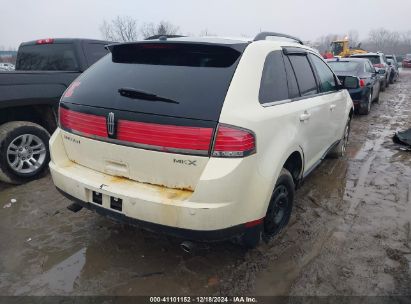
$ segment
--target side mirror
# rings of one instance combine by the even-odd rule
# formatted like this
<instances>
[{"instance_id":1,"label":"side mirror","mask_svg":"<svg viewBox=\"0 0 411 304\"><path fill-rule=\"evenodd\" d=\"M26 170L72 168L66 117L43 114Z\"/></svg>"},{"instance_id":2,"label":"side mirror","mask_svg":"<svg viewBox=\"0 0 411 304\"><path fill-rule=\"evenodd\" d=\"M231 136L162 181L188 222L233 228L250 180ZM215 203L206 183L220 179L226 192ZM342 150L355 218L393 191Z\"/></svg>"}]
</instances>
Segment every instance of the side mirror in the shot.
<instances>
[{"instance_id":1,"label":"side mirror","mask_svg":"<svg viewBox=\"0 0 411 304\"><path fill-rule=\"evenodd\" d=\"M359 80L358 77L350 76L346 76L343 81L343 84L342 84L345 89L354 89L358 88L359 84Z\"/></svg>"}]
</instances>

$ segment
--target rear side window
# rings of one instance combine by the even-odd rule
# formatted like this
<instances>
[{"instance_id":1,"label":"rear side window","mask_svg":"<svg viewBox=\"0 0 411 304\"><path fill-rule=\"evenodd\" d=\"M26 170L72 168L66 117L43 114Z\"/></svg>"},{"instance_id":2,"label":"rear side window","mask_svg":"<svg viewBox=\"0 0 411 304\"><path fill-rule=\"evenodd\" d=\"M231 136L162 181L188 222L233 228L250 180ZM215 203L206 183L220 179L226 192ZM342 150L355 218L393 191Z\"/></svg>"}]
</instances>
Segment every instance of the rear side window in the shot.
<instances>
[{"instance_id":1,"label":"rear side window","mask_svg":"<svg viewBox=\"0 0 411 304\"><path fill-rule=\"evenodd\" d=\"M109 52L106 48L105 50L105 45L100 43L87 43L84 45L85 51L85 52L88 64L91 65L95 63Z\"/></svg>"},{"instance_id":2,"label":"rear side window","mask_svg":"<svg viewBox=\"0 0 411 304\"><path fill-rule=\"evenodd\" d=\"M27 70L58 71L78 71L80 70L77 58L75 54L74 45L72 44L62 44L59 43L55 44L50 44L28 45L22 46L19 48L16 65L16 70Z\"/></svg>"},{"instance_id":3,"label":"rear side window","mask_svg":"<svg viewBox=\"0 0 411 304\"><path fill-rule=\"evenodd\" d=\"M366 62L365 65L366 72L370 73L374 73L375 71L370 62Z\"/></svg>"},{"instance_id":4,"label":"rear side window","mask_svg":"<svg viewBox=\"0 0 411 304\"><path fill-rule=\"evenodd\" d=\"M312 70L310 64L306 55L290 55L289 57L296 76L300 91L302 96L306 96L313 95L317 93L317 86L315 78Z\"/></svg>"},{"instance_id":5,"label":"rear side window","mask_svg":"<svg viewBox=\"0 0 411 304\"><path fill-rule=\"evenodd\" d=\"M337 89L335 78L333 73L329 67L318 57L314 55L311 54L309 55L313 63L318 75L320 82L321 91L324 92L329 92L336 91Z\"/></svg>"},{"instance_id":6,"label":"rear side window","mask_svg":"<svg viewBox=\"0 0 411 304\"><path fill-rule=\"evenodd\" d=\"M286 71L285 70L283 57L281 51L274 51L269 54L266 59L265 62L262 75L259 94L259 100L261 104L269 103L277 101L285 100L289 98L289 96Z\"/></svg>"},{"instance_id":7,"label":"rear side window","mask_svg":"<svg viewBox=\"0 0 411 304\"><path fill-rule=\"evenodd\" d=\"M287 76L288 85L289 91L289 97L290 99L300 97L300 92L298 86L296 77L292 66L291 65L289 58L286 56L285 55L284 60Z\"/></svg>"}]
</instances>

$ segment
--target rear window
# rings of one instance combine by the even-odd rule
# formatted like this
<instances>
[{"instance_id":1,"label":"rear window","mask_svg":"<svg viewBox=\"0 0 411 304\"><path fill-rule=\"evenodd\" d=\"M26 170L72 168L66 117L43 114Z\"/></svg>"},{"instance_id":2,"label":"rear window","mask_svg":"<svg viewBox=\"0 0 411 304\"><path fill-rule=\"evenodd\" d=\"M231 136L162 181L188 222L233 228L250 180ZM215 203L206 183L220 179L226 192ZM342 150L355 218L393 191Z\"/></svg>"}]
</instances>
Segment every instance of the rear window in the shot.
<instances>
[{"instance_id":1,"label":"rear window","mask_svg":"<svg viewBox=\"0 0 411 304\"><path fill-rule=\"evenodd\" d=\"M407 54L406 57L406 59L411 59L411 54Z\"/></svg>"},{"instance_id":2,"label":"rear window","mask_svg":"<svg viewBox=\"0 0 411 304\"><path fill-rule=\"evenodd\" d=\"M380 58L380 56L355 56L355 58L364 58L369 59L372 63L373 64L379 64L381 63Z\"/></svg>"},{"instance_id":3,"label":"rear window","mask_svg":"<svg viewBox=\"0 0 411 304\"><path fill-rule=\"evenodd\" d=\"M239 60L241 52L228 46L173 43L148 43L143 44L128 44L111 47L113 52L96 63L93 67L82 74L78 80L80 84L75 90L73 96L64 98L64 102L71 102L79 104L127 111L215 121L219 119L220 114L225 97ZM143 96L156 95L155 101Z\"/></svg>"},{"instance_id":4,"label":"rear window","mask_svg":"<svg viewBox=\"0 0 411 304\"><path fill-rule=\"evenodd\" d=\"M26 45L19 48L16 65L16 70L31 70L54 71L78 71L80 70L77 58L76 57L73 44L43 44L39 45Z\"/></svg>"},{"instance_id":5,"label":"rear window","mask_svg":"<svg viewBox=\"0 0 411 304\"><path fill-rule=\"evenodd\" d=\"M353 72L358 70L361 64L361 63L356 62L340 61L339 62L335 61L329 61L328 63L331 68L336 72Z\"/></svg>"}]
</instances>

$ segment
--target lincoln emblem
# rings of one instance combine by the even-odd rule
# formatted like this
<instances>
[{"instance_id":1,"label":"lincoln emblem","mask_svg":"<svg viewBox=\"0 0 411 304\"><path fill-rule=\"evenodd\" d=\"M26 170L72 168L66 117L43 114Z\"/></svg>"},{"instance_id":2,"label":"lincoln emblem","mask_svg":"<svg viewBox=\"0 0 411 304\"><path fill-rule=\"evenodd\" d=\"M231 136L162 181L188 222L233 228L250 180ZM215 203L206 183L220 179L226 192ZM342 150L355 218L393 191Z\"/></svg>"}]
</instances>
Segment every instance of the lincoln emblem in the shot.
<instances>
[{"instance_id":1,"label":"lincoln emblem","mask_svg":"<svg viewBox=\"0 0 411 304\"><path fill-rule=\"evenodd\" d=\"M114 113L112 112L110 112L107 117L107 130L109 135L112 136L114 135L115 131L115 122Z\"/></svg>"}]
</instances>

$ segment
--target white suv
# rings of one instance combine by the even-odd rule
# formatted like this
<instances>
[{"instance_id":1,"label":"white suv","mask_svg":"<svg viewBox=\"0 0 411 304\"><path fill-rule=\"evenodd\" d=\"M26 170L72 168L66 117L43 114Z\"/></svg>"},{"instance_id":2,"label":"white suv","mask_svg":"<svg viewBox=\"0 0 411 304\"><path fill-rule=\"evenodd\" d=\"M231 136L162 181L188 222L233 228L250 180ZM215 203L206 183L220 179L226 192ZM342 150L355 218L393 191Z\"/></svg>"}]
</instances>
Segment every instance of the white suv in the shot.
<instances>
[{"instance_id":1,"label":"white suv","mask_svg":"<svg viewBox=\"0 0 411 304\"><path fill-rule=\"evenodd\" d=\"M123 222L193 240L218 240L240 235L246 246L252 247L257 245L261 237L267 238L276 234L288 223L292 209L295 188L321 161L328 154L343 155L347 143L353 106L350 96L318 53L291 36L272 33L261 33L252 41L209 38L175 38L110 45L110 53L79 77L67 90L60 101L59 127L50 140L51 159L50 168L54 183L61 192L79 205ZM281 36L282 40L266 40L267 36Z\"/></svg>"}]
</instances>

